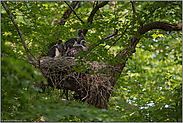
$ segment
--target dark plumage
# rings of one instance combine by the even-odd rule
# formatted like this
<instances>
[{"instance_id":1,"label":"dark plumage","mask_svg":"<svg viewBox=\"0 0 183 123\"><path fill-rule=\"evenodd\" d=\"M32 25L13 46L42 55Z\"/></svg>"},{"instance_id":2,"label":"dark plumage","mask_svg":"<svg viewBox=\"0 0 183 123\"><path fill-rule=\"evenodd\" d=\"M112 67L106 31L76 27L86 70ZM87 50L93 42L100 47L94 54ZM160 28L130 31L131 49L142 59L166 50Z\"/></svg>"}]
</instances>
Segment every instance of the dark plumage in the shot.
<instances>
[{"instance_id":1,"label":"dark plumage","mask_svg":"<svg viewBox=\"0 0 183 123\"><path fill-rule=\"evenodd\" d=\"M83 39L80 43L80 45L75 46L69 50L66 54L66 56L72 57L76 57L76 54L79 54L79 51L87 51L88 50L88 46L86 45L86 41L84 40Z\"/></svg>"},{"instance_id":2,"label":"dark plumage","mask_svg":"<svg viewBox=\"0 0 183 123\"><path fill-rule=\"evenodd\" d=\"M47 56L54 57L63 56L65 53L65 49L66 49L65 45L64 45L62 40L58 40L57 43L57 45L54 45L50 50L47 55Z\"/></svg>"},{"instance_id":3,"label":"dark plumage","mask_svg":"<svg viewBox=\"0 0 183 123\"><path fill-rule=\"evenodd\" d=\"M70 50L69 49L73 48L71 47L78 45L76 44L80 44L81 40L85 40L85 37L82 30L80 29L79 28L77 32L79 37L75 37L68 40L63 44L66 46L66 52Z\"/></svg>"}]
</instances>

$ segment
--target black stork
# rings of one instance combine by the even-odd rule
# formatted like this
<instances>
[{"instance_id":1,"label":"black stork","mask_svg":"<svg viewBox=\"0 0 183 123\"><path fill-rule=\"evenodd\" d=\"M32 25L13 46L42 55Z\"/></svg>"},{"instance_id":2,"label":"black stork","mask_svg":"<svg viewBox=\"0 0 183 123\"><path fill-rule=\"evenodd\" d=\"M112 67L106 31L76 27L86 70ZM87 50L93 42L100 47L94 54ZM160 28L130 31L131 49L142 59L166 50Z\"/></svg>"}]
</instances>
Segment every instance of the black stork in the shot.
<instances>
[{"instance_id":1,"label":"black stork","mask_svg":"<svg viewBox=\"0 0 183 123\"><path fill-rule=\"evenodd\" d=\"M85 37L82 30L80 28L79 30L78 28L77 33L79 37L75 37L68 40L63 44L67 47L66 48L65 52L67 53L69 50L70 49L74 46L78 45L79 43L80 45L81 40L85 40Z\"/></svg>"},{"instance_id":2,"label":"black stork","mask_svg":"<svg viewBox=\"0 0 183 123\"><path fill-rule=\"evenodd\" d=\"M57 45L54 45L49 51L47 55L48 56L52 57L56 57L63 56L65 53L65 49L66 49L65 45L64 45L62 40L58 40L57 43Z\"/></svg>"},{"instance_id":3,"label":"black stork","mask_svg":"<svg viewBox=\"0 0 183 123\"><path fill-rule=\"evenodd\" d=\"M86 41L85 40L81 40L80 45L77 45L73 47L67 52L65 56L72 57L76 57L76 54L79 54L79 51L87 51L88 50L88 46L86 45Z\"/></svg>"}]
</instances>

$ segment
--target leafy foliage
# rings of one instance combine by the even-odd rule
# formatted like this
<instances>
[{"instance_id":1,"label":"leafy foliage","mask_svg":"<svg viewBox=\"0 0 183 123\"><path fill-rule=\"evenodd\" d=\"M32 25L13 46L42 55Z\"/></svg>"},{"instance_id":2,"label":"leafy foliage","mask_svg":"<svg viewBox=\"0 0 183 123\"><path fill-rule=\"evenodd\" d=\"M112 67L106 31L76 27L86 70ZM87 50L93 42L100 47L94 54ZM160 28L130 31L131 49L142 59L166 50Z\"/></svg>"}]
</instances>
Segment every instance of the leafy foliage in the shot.
<instances>
[{"instance_id":1,"label":"leafy foliage","mask_svg":"<svg viewBox=\"0 0 183 123\"><path fill-rule=\"evenodd\" d=\"M41 83L42 82L46 83L45 79L38 69L36 69L27 62L27 56L15 27L2 5L1 6L1 72L1 115L2 121L52 121L56 122L85 121L136 121L134 122L143 121L147 122L154 121L160 121L178 122L182 121L182 54L182 32L168 32L161 30L151 30L141 36L141 41L137 44L136 51L128 60L124 69L113 90L109 103L109 110L97 109L81 102L60 100L59 96L60 90L53 90L42 94L38 93L42 89L33 87L35 82ZM79 54L80 58L77 62L81 63L81 59L87 55L91 57L85 60L101 62L99 61L107 62L112 65L117 65L115 56L125 48L130 45L130 41L133 35L139 35L135 32L141 27L142 21L144 25L153 22L159 21L166 22L171 24L176 23L182 23L182 1L137 1L133 2L135 9L135 14L130 1L111 1L95 13L92 24L88 23L87 20L92 10L98 2L82 1L76 6L75 11L85 23L84 25L79 21L74 13L72 13L66 21L65 25L59 25L58 23L64 13L69 7L62 1L7 1L5 2L21 30L30 52L37 58L43 56L43 52L46 54L49 50L49 45L54 45L57 38L66 41L70 38L77 36L76 29L89 29L85 37L89 46L97 45L92 51L85 54ZM113 33L115 28L118 29L118 34L110 39L102 40L107 36ZM74 69L84 73L85 66L81 66ZM120 63L125 62L121 59L117 59ZM102 3L101 0L98 4Z\"/></svg>"}]
</instances>

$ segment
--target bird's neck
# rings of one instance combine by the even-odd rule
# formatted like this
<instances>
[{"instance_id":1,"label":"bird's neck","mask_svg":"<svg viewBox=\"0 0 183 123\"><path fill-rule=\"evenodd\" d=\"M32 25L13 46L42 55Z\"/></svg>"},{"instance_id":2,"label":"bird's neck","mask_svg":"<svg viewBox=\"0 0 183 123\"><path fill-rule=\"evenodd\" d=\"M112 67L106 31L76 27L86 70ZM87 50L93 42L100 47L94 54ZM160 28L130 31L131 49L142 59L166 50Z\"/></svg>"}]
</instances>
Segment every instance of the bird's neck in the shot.
<instances>
[{"instance_id":1,"label":"bird's neck","mask_svg":"<svg viewBox=\"0 0 183 123\"><path fill-rule=\"evenodd\" d=\"M88 48L82 45L84 51L88 51Z\"/></svg>"}]
</instances>

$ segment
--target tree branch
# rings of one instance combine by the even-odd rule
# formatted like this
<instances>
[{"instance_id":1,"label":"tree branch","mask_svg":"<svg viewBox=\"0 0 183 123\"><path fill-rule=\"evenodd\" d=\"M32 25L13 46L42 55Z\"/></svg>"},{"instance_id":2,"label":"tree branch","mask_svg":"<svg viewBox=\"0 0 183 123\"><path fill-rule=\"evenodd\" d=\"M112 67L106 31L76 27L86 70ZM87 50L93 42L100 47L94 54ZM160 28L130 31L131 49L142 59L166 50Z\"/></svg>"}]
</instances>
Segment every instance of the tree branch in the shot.
<instances>
[{"instance_id":1,"label":"tree branch","mask_svg":"<svg viewBox=\"0 0 183 123\"><path fill-rule=\"evenodd\" d=\"M135 21L135 12L136 14L134 3L133 1L130 1L132 5L133 14L133 18ZM131 28L135 25L133 24L132 24Z\"/></svg>"},{"instance_id":2,"label":"tree branch","mask_svg":"<svg viewBox=\"0 0 183 123\"><path fill-rule=\"evenodd\" d=\"M174 31L181 31L182 29L182 23L178 24L177 23L173 24L171 24L164 22L151 22L153 23L145 24L144 26L138 30L139 34L142 35L149 31L149 30L156 29L161 29L165 31L171 31L169 32Z\"/></svg>"},{"instance_id":3,"label":"tree branch","mask_svg":"<svg viewBox=\"0 0 183 123\"><path fill-rule=\"evenodd\" d=\"M108 36L107 36L104 38L102 39L104 40L108 39L118 34L118 29L115 29L115 32L112 34ZM101 42L100 42L96 45L91 46L90 51L97 46L101 44ZM96 40L96 42L97 42L97 41Z\"/></svg>"},{"instance_id":4,"label":"tree branch","mask_svg":"<svg viewBox=\"0 0 183 123\"><path fill-rule=\"evenodd\" d=\"M148 24L147 24L140 28L139 28L137 32L141 35L142 35L151 30L156 29L161 29L165 31L181 31L182 29L182 23L178 24L177 23L173 24L171 24L164 22L153 22ZM120 70L122 71L125 66L126 62L127 61L129 56L133 54L135 51L136 46L140 39L140 38L135 37L137 36L133 36L131 40L131 44L130 46L125 48L124 50L123 48L123 51L119 53L116 57L121 57L121 59L125 60L123 61L125 62L121 63L118 62L118 65L117 65ZM133 50L132 50L129 48L133 48Z\"/></svg>"},{"instance_id":5,"label":"tree branch","mask_svg":"<svg viewBox=\"0 0 183 123\"><path fill-rule=\"evenodd\" d=\"M97 18L96 18L94 17L95 20L98 20L102 22L106 22L102 20L101 19ZM90 15L79 13L82 15L88 16ZM105 18L103 19L107 19L109 18Z\"/></svg>"},{"instance_id":6,"label":"tree branch","mask_svg":"<svg viewBox=\"0 0 183 123\"><path fill-rule=\"evenodd\" d=\"M68 8L63 15L58 24L60 25L64 25L65 23L64 19L70 18L69 17L72 12L73 11L69 8ZM79 2L80 1L74 1L69 5L74 9L76 7Z\"/></svg>"},{"instance_id":7,"label":"tree branch","mask_svg":"<svg viewBox=\"0 0 183 123\"><path fill-rule=\"evenodd\" d=\"M161 7L162 8L163 8L168 4L166 3L162 6L155 7L152 11L150 11L148 19L149 18L150 18L155 11ZM143 23L145 23L146 20L145 19Z\"/></svg>"},{"instance_id":8,"label":"tree branch","mask_svg":"<svg viewBox=\"0 0 183 123\"><path fill-rule=\"evenodd\" d=\"M109 1L105 1L101 3L96 5L95 7L90 14L90 15L87 22L90 22L88 23L92 24L93 20L95 14L99 9L100 8L106 5L106 3L107 5ZM88 30L86 29L83 30L84 35L86 35Z\"/></svg>"},{"instance_id":9,"label":"tree branch","mask_svg":"<svg viewBox=\"0 0 183 123\"><path fill-rule=\"evenodd\" d=\"M8 9L8 8L5 3L6 2L2 1L2 5L6 11L9 16L10 16L11 20L16 28L21 40L25 50L28 57L28 59L32 61L32 59L31 54L35 60L37 60L30 52L26 44L23 36L21 31L19 27L14 19L13 15L11 13Z\"/></svg>"},{"instance_id":10,"label":"tree branch","mask_svg":"<svg viewBox=\"0 0 183 123\"><path fill-rule=\"evenodd\" d=\"M109 1L105 1L101 3L95 6L95 7L92 11L88 19L88 21L91 25L93 21L93 18L95 14L99 9L100 8L106 5L106 3L107 5Z\"/></svg>"},{"instance_id":11,"label":"tree branch","mask_svg":"<svg viewBox=\"0 0 183 123\"><path fill-rule=\"evenodd\" d=\"M74 10L66 1L64 1L74 13L81 22L83 24L85 24L83 20L81 20L81 19Z\"/></svg>"},{"instance_id":12,"label":"tree branch","mask_svg":"<svg viewBox=\"0 0 183 123\"><path fill-rule=\"evenodd\" d=\"M128 27L128 25L126 28L119 38L114 42L113 43L106 51L107 51L119 41L120 38L121 40L121 38L124 34L126 31Z\"/></svg>"}]
</instances>

